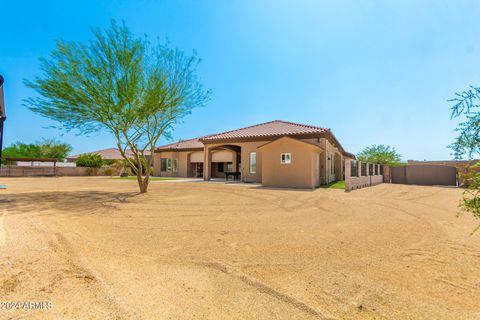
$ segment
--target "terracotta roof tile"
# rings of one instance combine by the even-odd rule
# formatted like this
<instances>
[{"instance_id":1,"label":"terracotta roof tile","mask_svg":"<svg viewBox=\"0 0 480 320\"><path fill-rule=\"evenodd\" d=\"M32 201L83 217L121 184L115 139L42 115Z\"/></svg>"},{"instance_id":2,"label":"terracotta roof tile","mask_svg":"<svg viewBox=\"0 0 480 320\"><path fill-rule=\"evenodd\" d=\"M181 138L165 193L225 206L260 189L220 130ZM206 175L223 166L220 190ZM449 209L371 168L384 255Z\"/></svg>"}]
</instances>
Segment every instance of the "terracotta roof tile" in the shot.
<instances>
[{"instance_id":1,"label":"terracotta roof tile","mask_svg":"<svg viewBox=\"0 0 480 320\"><path fill-rule=\"evenodd\" d=\"M158 151L163 150L172 150L193 149L202 149L204 148L204 144L198 140L201 138L193 138L195 139L184 140L186 141L181 141L161 146L155 149Z\"/></svg>"},{"instance_id":2,"label":"terracotta roof tile","mask_svg":"<svg viewBox=\"0 0 480 320\"><path fill-rule=\"evenodd\" d=\"M326 128L278 120L268 122L234 130L212 135L206 136L200 139L200 141L226 140L231 139L253 138L279 136L286 135L288 136L295 135L322 133L329 132L329 128Z\"/></svg>"}]
</instances>

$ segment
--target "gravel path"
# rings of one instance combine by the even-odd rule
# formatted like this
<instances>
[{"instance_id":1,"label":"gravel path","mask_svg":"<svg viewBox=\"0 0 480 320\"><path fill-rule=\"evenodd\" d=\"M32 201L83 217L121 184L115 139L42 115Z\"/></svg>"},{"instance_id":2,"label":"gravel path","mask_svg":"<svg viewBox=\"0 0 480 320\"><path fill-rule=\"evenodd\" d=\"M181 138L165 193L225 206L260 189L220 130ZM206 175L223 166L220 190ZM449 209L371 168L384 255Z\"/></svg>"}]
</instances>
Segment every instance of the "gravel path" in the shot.
<instances>
[{"instance_id":1,"label":"gravel path","mask_svg":"<svg viewBox=\"0 0 480 320\"><path fill-rule=\"evenodd\" d=\"M310 191L264 189L257 186L191 182L175 183L153 182L147 195L138 195L135 181L104 178L59 178L18 178L4 179L9 189L0 191L0 254L0 302L45 301L51 304L48 308L0 310L0 319L329 319L480 319L480 233L468 236L478 222L467 215L457 217L461 189L384 184L347 193L341 190L321 189Z\"/></svg>"}]
</instances>

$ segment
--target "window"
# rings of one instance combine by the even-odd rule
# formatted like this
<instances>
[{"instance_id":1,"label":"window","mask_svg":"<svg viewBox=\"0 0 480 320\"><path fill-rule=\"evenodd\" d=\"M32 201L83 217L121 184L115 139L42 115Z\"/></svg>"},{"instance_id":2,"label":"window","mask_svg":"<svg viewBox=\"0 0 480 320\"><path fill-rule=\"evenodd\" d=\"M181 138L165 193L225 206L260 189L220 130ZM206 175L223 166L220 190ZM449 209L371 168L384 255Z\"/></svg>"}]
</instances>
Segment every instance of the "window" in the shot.
<instances>
[{"instance_id":1,"label":"window","mask_svg":"<svg viewBox=\"0 0 480 320\"><path fill-rule=\"evenodd\" d=\"M380 165L380 175L383 175L383 169L384 169L383 165Z\"/></svg>"},{"instance_id":2,"label":"window","mask_svg":"<svg viewBox=\"0 0 480 320\"><path fill-rule=\"evenodd\" d=\"M173 163L172 168L173 168L173 172L178 172L178 159L173 159Z\"/></svg>"},{"instance_id":3,"label":"window","mask_svg":"<svg viewBox=\"0 0 480 320\"><path fill-rule=\"evenodd\" d=\"M228 172L232 172L233 170L233 163L227 163L227 170Z\"/></svg>"},{"instance_id":4,"label":"window","mask_svg":"<svg viewBox=\"0 0 480 320\"><path fill-rule=\"evenodd\" d=\"M250 155L250 172L251 174L255 174L256 172L256 163L257 165L256 156L256 152L251 152Z\"/></svg>"},{"instance_id":5,"label":"window","mask_svg":"<svg viewBox=\"0 0 480 320\"><path fill-rule=\"evenodd\" d=\"M291 153L281 153L281 163L284 164L290 164L291 162Z\"/></svg>"},{"instance_id":6,"label":"window","mask_svg":"<svg viewBox=\"0 0 480 320\"><path fill-rule=\"evenodd\" d=\"M375 171L375 175L378 175L378 166L376 163L374 166Z\"/></svg>"},{"instance_id":7,"label":"window","mask_svg":"<svg viewBox=\"0 0 480 320\"><path fill-rule=\"evenodd\" d=\"M373 172L373 167L374 165L373 164L369 164L369 174L370 176L375 174Z\"/></svg>"},{"instance_id":8,"label":"window","mask_svg":"<svg viewBox=\"0 0 480 320\"><path fill-rule=\"evenodd\" d=\"M225 163L221 162L217 164L218 166L218 171L219 173L223 173L224 171L224 164Z\"/></svg>"},{"instance_id":9,"label":"window","mask_svg":"<svg viewBox=\"0 0 480 320\"><path fill-rule=\"evenodd\" d=\"M171 159L163 158L161 158L161 171L165 172L166 171L171 171L172 169L172 163Z\"/></svg>"}]
</instances>

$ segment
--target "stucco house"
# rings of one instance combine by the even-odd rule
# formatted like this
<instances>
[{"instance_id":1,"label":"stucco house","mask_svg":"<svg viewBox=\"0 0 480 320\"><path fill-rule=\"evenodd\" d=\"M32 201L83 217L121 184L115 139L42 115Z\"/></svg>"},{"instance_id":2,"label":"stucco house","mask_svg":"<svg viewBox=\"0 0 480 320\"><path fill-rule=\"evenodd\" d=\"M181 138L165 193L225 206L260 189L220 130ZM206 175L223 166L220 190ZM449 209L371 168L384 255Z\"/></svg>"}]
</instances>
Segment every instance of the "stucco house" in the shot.
<instances>
[{"instance_id":1,"label":"stucco house","mask_svg":"<svg viewBox=\"0 0 480 320\"><path fill-rule=\"evenodd\" d=\"M331 129L284 121L276 120L239 129L178 142L158 147L154 155L154 175L170 177L203 177L204 181L213 178L225 178L227 172L239 177L240 181L260 183L264 186L275 187L314 188L320 185L343 179L343 171L345 158L353 159L354 155L346 152L332 133Z\"/></svg>"}]
</instances>

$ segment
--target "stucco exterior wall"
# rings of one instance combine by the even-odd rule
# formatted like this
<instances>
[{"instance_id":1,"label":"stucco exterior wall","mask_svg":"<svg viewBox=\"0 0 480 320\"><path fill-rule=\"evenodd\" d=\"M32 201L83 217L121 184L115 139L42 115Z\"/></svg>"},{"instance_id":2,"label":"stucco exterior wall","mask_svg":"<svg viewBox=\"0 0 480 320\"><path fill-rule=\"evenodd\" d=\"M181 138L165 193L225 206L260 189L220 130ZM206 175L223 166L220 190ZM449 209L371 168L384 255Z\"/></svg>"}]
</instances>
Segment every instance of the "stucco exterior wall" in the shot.
<instances>
[{"instance_id":1,"label":"stucco exterior wall","mask_svg":"<svg viewBox=\"0 0 480 320\"><path fill-rule=\"evenodd\" d=\"M320 180L321 184L327 184L331 182L343 179L343 157L339 150L328 140L324 138L312 138L310 139L302 139L302 141L308 142L312 144L318 145L323 151L320 156ZM334 171L331 170L332 166L334 167Z\"/></svg>"},{"instance_id":2,"label":"stucco exterior wall","mask_svg":"<svg viewBox=\"0 0 480 320\"><path fill-rule=\"evenodd\" d=\"M319 180L315 178L315 174L320 174L319 170L316 170L316 157L322 151L318 148L296 140L288 138L281 138L260 148L262 155L262 185L269 187L314 188ZM281 153L291 153L291 164L281 164Z\"/></svg>"},{"instance_id":3,"label":"stucco exterior wall","mask_svg":"<svg viewBox=\"0 0 480 320\"><path fill-rule=\"evenodd\" d=\"M154 155L153 168L154 166L154 176L173 177L188 177L189 164L188 157L191 152L184 152L170 151L168 152L156 152ZM161 158L174 159L178 159L178 171L176 172L173 171L173 163L172 166L172 171L161 171Z\"/></svg>"}]
</instances>

